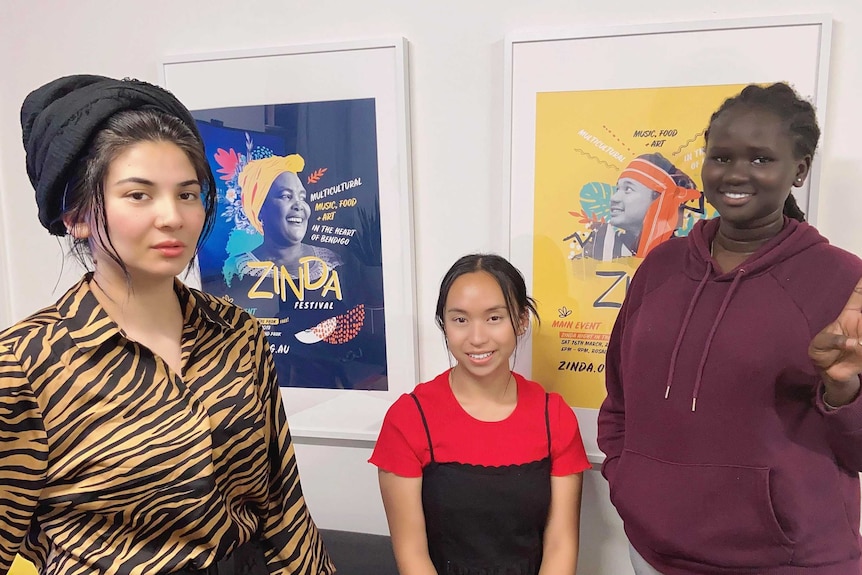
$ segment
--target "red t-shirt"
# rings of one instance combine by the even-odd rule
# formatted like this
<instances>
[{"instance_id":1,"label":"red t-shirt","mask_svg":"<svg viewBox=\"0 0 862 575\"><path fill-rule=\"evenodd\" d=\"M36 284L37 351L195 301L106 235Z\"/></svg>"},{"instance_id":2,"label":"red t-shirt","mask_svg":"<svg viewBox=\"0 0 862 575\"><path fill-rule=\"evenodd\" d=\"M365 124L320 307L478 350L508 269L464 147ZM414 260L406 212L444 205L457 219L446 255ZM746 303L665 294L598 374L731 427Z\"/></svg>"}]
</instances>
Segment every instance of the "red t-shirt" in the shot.
<instances>
[{"instance_id":1,"label":"red t-shirt","mask_svg":"<svg viewBox=\"0 0 862 575\"><path fill-rule=\"evenodd\" d=\"M417 385L414 391L426 418L437 463L454 462L490 466L521 464L541 460L548 455L547 429L545 419L545 390L537 383L514 373L518 396L515 410L504 420L493 422L480 421L469 415L457 401L449 386L449 370L430 381ZM403 394L388 410L372 455L369 462L384 470L405 477L420 477L423 469L431 460L427 437L417 405L408 394ZM557 476L571 475L590 468L575 415L559 394L551 393L548 402L549 425L551 434L551 474Z\"/></svg>"}]
</instances>

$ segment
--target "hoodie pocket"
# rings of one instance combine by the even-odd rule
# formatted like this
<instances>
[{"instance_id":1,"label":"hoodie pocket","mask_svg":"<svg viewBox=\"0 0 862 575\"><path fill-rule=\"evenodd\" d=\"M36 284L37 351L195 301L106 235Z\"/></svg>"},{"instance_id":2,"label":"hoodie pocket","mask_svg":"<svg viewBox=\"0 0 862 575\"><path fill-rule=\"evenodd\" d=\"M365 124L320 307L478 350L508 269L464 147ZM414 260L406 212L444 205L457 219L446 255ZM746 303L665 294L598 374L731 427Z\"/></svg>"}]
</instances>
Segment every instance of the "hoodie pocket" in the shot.
<instances>
[{"instance_id":1,"label":"hoodie pocket","mask_svg":"<svg viewBox=\"0 0 862 575\"><path fill-rule=\"evenodd\" d=\"M663 461L627 449L621 457L611 491L611 497L631 538L645 544L657 553L707 564L729 567L762 567L790 563L794 544L778 523L772 504L768 468L725 465L681 464Z\"/></svg>"}]
</instances>

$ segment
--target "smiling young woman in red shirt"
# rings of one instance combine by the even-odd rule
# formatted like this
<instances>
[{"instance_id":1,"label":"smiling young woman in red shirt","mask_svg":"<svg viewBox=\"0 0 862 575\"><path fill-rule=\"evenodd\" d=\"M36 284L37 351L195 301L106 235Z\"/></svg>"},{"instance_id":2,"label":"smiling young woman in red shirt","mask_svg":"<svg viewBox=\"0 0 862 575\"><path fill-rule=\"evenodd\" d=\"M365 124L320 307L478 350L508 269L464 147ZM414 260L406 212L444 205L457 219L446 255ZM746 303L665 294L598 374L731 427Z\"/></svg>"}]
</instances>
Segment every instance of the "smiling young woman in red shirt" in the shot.
<instances>
[{"instance_id":1,"label":"smiling young woman in red shirt","mask_svg":"<svg viewBox=\"0 0 862 575\"><path fill-rule=\"evenodd\" d=\"M505 573L516 575L573 575L576 569L582 472L589 467L574 412L557 393L546 393L541 386L510 370L510 360L536 312L520 272L501 256L479 254L462 257L443 278L435 316L457 365L397 400L387 414L370 462L379 467L380 484L400 575L425 575Z\"/></svg>"}]
</instances>

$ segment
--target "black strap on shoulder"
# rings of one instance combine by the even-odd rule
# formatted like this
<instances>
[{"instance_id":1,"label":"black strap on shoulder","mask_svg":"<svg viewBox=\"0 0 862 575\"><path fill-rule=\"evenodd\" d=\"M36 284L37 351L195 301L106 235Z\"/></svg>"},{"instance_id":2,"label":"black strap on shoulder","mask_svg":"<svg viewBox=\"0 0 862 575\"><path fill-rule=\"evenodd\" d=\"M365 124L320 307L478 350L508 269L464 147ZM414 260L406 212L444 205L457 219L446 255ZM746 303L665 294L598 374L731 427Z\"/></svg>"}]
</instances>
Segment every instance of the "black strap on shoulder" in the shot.
<instances>
[{"instance_id":1,"label":"black strap on shoulder","mask_svg":"<svg viewBox=\"0 0 862 575\"><path fill-rule=\"evenodd\" d=\"M547 438L548 452L548 456L551 457L551 435L549 419L549 393L546 392L545 397L545 418Z\"/></svg>"},{"instance_id":2,"label":"black strap on shoulder","mask_svg":"<svg viewBox=\"0 0 862 575\"><path fill-rule=\"evenodd\" d=\"M425 415L420 403L418 399L414 393L410 393L410 395L413 399L418 409L425 431L429 447L430 455L431 462L435 462L435 458L429 429Z\"/></svg>"}]
</instances>

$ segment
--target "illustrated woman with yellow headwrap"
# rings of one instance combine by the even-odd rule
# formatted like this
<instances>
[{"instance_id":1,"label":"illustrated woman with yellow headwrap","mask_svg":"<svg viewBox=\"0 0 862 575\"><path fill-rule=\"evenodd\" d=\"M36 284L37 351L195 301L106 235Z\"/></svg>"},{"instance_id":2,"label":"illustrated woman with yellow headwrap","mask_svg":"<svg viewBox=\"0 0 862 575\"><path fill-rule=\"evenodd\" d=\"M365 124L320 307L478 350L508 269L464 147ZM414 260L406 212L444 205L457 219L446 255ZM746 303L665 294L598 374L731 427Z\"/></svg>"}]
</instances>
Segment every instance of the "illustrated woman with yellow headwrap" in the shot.
<instances>
[{"instance_id":1,"label":"illustrated woman with yellow headwrap","mask_svg":"<svg viewBox=\"0 0 862 575\"><path fill-rule=\"evenodd\" d=\"M240 278L273 278L274 282L249 281L249 300L235 299L259 318L279 318L278 327L267 333L268 340L275 347L281 385L289 387L350 388L366 374L353 365L345 370L345 358L354 359L369 349L367 340L357 337L364 323L364 289L358 278L357 260L348 253L342 256L327 248L303 243L312 211L306 200L306 191L298 175L305 167L304 159L298 154L251 160L243 167L238 176L242 207L250 225L264 237L262 243L251 251L237 257L236 263ZM298 291L283 285L284 273L290 274ZM273 293L277 284L282 284L280 295Z\"/></svg>"},{"instance_id":2,"label":"illustrated woman with yellow headwrap","mask_svg":"<svg viewBox=\"0 0 862 575\"><path fill-rule=\"evenodd\" d=\"M306 190L297 174L304 169L304 159L297 153L285 157L275 156L250 161L239 174L239 183L242 193L242 207L252 227L263 235L263 243L252 251L237 258L237 267L240 275L259 275L268 268L257 266L249 266L249 262L272 262L287 269L293 278L297 278L301 258L313 255L308 271L312 282L326 273L325 265L331 270L343 263L340 257L329 249L302 243L307 231L311 209L306 200Z\"/></svg>"},{"instance_id":3,"label":"illustrated woman with yellow headwrap","mask_svg":"<svg viewBox=\"0 0 862 575\"><path fill-rule=\"evenodd\" d=\"M595 235L585 247L585 255L594 259L609 260L617 257L634 256L642 259L653 249L671 237L680 224L681 211L686 203L703 197L691 179L660 154L647 154L636 157L620 174L615 192L610 197L610 216L607 223L596 230Z\"/></svg>"}]
</instances>

